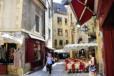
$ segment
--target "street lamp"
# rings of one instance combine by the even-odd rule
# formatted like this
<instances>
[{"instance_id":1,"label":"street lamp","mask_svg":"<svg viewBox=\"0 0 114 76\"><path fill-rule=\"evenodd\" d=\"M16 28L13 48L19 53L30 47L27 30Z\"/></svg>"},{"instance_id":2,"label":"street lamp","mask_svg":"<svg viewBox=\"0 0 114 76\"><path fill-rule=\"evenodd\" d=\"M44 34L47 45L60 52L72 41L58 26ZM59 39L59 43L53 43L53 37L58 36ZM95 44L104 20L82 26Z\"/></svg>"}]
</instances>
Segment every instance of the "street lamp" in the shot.
<instances>
[{"instance_id":1,"label":"street lamp","mask_svg":"<svg viewBox=\"0 0 114 76\"><path fill-rule=\"evenodd\" d=\"M81 25L77 24L77 27L80 28L80 26Z\"/></svg>"},{"instance_id":2,"label":"street lamp","mask_svg":"<svg viewBox=\"0 0 114 76\"><path fill-rule=\"evenodd\" d=\"M78 19L76 25L79 29L81 26L80 25L80 21Z\"/></svg>"}]
</instances>

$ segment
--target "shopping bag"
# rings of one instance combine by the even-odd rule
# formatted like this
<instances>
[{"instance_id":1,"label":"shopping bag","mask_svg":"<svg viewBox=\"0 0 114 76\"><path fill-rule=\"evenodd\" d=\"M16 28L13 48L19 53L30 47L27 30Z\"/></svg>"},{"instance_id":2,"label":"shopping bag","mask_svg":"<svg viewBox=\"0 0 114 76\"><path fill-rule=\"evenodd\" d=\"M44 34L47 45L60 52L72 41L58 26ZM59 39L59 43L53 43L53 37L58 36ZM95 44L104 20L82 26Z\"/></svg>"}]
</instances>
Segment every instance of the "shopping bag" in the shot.
<instances>
[{"instance_id":1,"label":"shopping bag","mask_svg":"<svg viewBox=\"0 0 114 76\"><path fill-rule=\"evenodd\" d=\"M42 71L46 72L47 71L46 66L47 65L45 65Z\"/></svg>"}]
</instances>

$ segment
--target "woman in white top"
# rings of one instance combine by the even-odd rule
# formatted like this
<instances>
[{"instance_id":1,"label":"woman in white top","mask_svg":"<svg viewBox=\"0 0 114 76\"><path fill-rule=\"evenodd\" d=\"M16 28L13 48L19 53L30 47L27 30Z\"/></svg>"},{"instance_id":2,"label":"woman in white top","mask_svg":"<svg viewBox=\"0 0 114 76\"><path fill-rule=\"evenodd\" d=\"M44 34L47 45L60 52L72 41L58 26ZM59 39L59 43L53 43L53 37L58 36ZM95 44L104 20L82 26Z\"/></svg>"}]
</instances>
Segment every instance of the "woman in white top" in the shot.
<instances>
[{"instance_id":1,"label":"woman in white top","mask_svg":"<svg viewBox=\"0 0 114 76\"><path fill-rule=\"evenodd\" d=\"M91 52L89 54L90 59L89 64L89 76L96 76L96 61Z\"/></svg>"}]
</instances>

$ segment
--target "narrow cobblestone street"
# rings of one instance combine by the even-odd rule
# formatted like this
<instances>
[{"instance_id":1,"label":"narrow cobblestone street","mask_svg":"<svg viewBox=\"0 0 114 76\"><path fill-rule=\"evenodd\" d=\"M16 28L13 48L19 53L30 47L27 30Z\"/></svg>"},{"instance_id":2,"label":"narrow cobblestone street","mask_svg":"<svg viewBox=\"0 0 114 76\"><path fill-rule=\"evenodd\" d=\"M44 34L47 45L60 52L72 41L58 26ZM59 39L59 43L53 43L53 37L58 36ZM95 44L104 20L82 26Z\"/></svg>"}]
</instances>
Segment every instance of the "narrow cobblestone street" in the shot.
<instances>
[{"instance_id":1,"label":"narrow cobblestone street","mask_svg":"<svg viewBox=\"0 0 114 76\"><path fill-rule=\"evenodd\" d=\"M61 61L59 62L58 62L53 65L53 70L51 76L88 76L88 73L69 73L69 74L64 70L65 68L64 63L65 62ZM48 72L44 72L41 70L39 71L38 71L29 75L26 76L48 76Z\"/></svg>"},{"instance_id":2,"label":"narrow cobblestone street","mask_svg":"<svg viewBox=\"0 0 114 76\"><path fill-rule=\"evenodd\" d=\"M114 0L0 0L0 76L114 76L114 66L112 66L114 63Z\"/></svg>"}]
</instances>

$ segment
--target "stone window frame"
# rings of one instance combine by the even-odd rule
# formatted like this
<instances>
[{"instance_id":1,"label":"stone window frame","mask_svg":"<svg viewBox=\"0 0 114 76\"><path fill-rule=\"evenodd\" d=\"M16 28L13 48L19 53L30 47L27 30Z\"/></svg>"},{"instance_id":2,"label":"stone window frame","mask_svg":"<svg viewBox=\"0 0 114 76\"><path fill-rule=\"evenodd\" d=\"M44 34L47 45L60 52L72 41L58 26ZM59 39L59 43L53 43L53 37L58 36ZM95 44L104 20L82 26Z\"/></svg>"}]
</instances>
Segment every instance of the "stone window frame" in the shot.
<instances>
[{"instance_id":1,"label":"stone window frame","mask_svg":"<svg viewBox=\"0 0 114 76\"><path fill-rule=\"evenodd\" d=\"M68 37L68 30L66 28L65 33L65 37Z\"/></svg>"}]
</instances>

